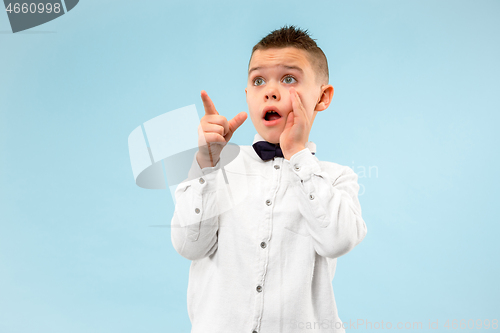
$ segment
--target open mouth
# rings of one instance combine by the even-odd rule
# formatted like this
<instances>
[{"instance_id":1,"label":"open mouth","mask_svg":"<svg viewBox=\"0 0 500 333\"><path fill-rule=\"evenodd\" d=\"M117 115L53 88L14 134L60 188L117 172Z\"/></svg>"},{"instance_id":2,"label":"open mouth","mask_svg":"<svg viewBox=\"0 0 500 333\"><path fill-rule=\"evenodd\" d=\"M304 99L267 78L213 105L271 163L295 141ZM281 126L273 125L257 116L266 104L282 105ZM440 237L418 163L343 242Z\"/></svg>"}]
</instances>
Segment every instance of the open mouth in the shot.
<instances>
[{"instance_id":1,"label":"open mouth","mask_svg":"<svg viewBox=\"0 0 500 333\"><path fill-rule=\"evenodd\" d=\"M268 106L263 109L262 117L263 115L264 123L269 126L270 126L278 123L282 117L277 107L273 106Z\"/></svg>"},{"instance_id":2,"label":"open mouth","mask_svg":"<svg viewBox=\"0 0 500 333\"><path fill-rule=\"evenodd\" d=\"M281 118L281 114L280 116L276 111L272 110L265 113L264 119L267 121L272 121Z\"/></svg>"}]
</instances>

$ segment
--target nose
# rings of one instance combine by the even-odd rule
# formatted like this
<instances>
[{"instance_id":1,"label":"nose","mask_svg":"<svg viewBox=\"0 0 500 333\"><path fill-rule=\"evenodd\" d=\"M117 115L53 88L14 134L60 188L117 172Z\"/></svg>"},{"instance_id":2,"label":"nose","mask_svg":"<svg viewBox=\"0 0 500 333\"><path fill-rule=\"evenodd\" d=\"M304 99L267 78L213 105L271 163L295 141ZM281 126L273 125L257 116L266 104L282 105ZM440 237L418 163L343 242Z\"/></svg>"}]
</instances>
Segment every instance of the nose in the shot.
<instances>
[{"instance_id":1,"label":"nose","mask_svg":"<svg viewBox=\"0 0 500 333\"><path fill-rule=\"evenodd\" d=\"M265 99L268 100L274 100L279 101L280 99L280 94L278 88L274 85L269 85L268 84L267 89L265 96Z\"/></svg>"}]
</instances>

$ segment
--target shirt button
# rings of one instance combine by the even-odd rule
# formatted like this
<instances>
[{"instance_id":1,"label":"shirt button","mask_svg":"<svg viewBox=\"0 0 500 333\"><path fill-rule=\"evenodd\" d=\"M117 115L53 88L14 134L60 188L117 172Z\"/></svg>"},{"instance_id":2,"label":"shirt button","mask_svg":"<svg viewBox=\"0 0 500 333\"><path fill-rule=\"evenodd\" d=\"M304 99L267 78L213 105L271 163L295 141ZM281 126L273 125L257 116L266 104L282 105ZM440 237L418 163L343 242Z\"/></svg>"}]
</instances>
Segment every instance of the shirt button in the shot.
<instances>
[{"instance_id":1,"label":"shirt button","mask_svg":"<svg viewBox=\"0 0 500 333\"><path fill-rule=\"evenodd\" d=\"M309 195L310 200L313 200L314 199L314 195L312 194Z\"/></svg>"},{"instance_id":2,"label":"shirt button","mask_svg":"<svg viewBox=\"0 0 500 333\"><path fill-rule=\"evenodd\" d=\"M281 167L278 165L274 165L275 170L276 169L279 169Z\"/></svg>"},{"instance_id":3,"label":"shirt button","mask_svg":"<svg viewBox=\"0 0 500 333\"><path fill-rule=\"evenodd\" d=\"M260 285L256 287L257 292L262 292L262 285L261 287Z\"/></svg>"},{"instance_id":4,"label":"shirt button","mask_svg":"<svg viewBox=\"0 0 500 333\"><path fill-rule=\"evenodd\" d=\"M269 207L271 204L271 200L267 199L269 200L266 200L266 203Z\"/></svg>"},{"instance_id":5,"label":"shirt button","mask_svg":"<svg viewBox=\"0 0 500 333\"><path fill-rule=\"evenodd\" d=\"M263 247L263 249L267 247L265 246L267 246L265 242L261 242L260 245L262 249Z\"/></svg>"},{"instance_id":6,"label":"shirt button","mask_svg":"<svg viewBox=\"0 0 500 333\"><path fill-rule=\"evenodd\" d=\"M204 184L205 182L206 181L202 178L200 178L199 181L200 184Z\"/></svg>"},{"instance_id":7,"label":"shirt button","mask_svg":"<svg viewBox=\"0 0 500 333\"><path fill-rule=\"evenodd\" d=\"M195 211L196 214L199 214L200 213L200 209L198 208L196 208Z\"/></svg>"},{"instance_id":8,"label":"shirt button","mask_svg":"<svg viewBox=\"0 0 500 333\"><path fill-rule=\"evenodd\" d=\"M300 166L297 164L295 164L294 167L295 170L298 171L300 170Z\"/></svg>"}]
</instances>

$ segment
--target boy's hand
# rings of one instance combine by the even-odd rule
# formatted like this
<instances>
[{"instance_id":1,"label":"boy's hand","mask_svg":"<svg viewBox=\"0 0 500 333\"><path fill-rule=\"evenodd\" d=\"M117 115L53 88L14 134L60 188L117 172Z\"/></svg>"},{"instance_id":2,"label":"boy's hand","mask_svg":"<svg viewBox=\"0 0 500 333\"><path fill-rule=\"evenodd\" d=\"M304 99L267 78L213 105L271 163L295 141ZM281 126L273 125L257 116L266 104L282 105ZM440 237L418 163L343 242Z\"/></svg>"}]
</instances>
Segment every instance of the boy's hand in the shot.
<instances>
[{"instance_id":1,"label":"boy's hand","mask_svg":"<svg viewBox=\"0 0 500 333\"><path fill-rule=\"evenodd\" d=\"M219 115L212 101L203 89L200 94L204 104L205 114L200 121L200 125L198 129L199 139L198 137L199 154L197 154L197 161L201 168L208 167L212 167L216 165L219 159L222 150L238 127L246 120L247 116L246 112L241 112L229 121L223 116Z\"/></svg>"},{"instance_id":2,"label":"boy's hand","mask_svg":"<svg viewBox=\"0 0 500 333\"><path fill-rule=\"evenodd\" d=\"M296 90L292 87L289 91L292 102L293 111L288 114L286 121L285 128L280 136L280 147L286 160L289 160L296 153L304 149L308 140L309 135L312 124L311 120L304 107Z\"/></svg>"}]
</instances>

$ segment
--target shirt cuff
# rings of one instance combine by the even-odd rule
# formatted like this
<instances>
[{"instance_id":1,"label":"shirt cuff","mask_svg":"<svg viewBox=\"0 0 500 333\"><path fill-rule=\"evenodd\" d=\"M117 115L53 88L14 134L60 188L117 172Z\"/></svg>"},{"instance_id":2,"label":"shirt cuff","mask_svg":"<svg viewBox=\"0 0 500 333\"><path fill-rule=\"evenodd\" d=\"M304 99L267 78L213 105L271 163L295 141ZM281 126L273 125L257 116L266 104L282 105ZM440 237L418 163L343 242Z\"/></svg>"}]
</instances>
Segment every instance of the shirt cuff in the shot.
<instances>
[{"instance_id":1,"label":"shirt cuff","mask_svg":"<svg viewBox=\"0 0 500 333\"><path fill-rule=\"evenodd\" d=\"M290 163L291 167L294 172L302 181L306 181L310 179L313 174L318 174L321 172L321 168L318 162L318 158L313 155L309 148L306 148L300 151L293 155L290 159Z\"/></svg>"},{"instance_id":2,"label":"shirt cuff","mask_svg":"<svg viewBox=\"0 0 500 333\"><path fill-rule=\"evenodd\" d=\"M218 172L220 172L221 168L221 164L220 159L214 167L209 167L201 168L198 163L196 157L197 151L194 156L192 164L188 173L187 183L193 186L197 193L210 192L214 191L216 188L216 180Z\"/></svg>"},{"instance_id":3,"label":"shirt cuff","mask_svg":"<svg viewBox=\"0 0 500 333\"><path fill-rule=\"evenodd\" d=\"M201 177L217 171L220 170L220 157L217 163L214 167L209 167L201 168L196 158L198 151L195 152L194 156L193 161L190 169L188 173L188 178L189 180Z\"/></svg>"}]
</instances>

